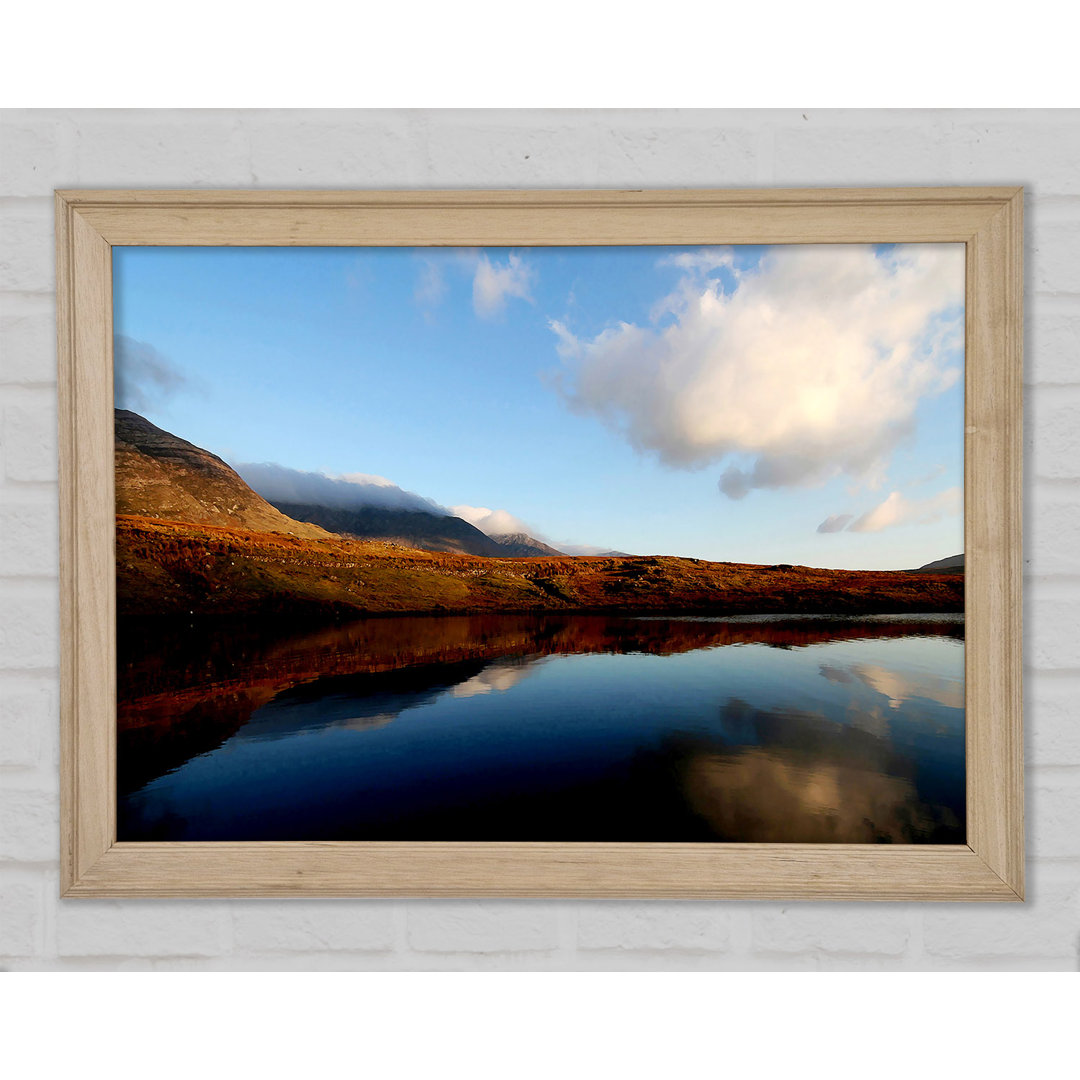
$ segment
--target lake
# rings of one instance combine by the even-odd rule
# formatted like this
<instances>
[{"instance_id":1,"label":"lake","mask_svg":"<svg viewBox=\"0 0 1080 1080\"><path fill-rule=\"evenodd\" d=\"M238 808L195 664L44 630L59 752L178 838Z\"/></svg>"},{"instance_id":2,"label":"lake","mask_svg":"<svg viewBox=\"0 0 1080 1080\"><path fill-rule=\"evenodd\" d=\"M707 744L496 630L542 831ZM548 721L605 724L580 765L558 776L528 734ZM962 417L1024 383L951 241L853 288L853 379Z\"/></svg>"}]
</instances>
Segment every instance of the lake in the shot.
<instances>
[{"instance_id":1,"label":"lake","mask_svg":"<svg viewBox=\"0 0 1080 1080\"><path fill-rule=\"evenodd\" d=\"M118 840L449 840L878 843L964 843L965 837L963 616L740 618L486 615L380 618L315 629L265 625L121 621L118 636Z\"/></svg>"}]
</instances>

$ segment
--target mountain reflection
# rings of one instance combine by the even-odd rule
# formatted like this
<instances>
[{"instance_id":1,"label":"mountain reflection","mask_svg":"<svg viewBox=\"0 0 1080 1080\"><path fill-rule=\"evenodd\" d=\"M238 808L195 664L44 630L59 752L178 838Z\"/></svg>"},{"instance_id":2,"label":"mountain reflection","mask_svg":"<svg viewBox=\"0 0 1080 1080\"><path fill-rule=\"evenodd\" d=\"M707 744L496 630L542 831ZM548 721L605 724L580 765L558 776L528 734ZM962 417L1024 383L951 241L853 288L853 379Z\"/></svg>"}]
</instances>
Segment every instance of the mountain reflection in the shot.
<instances>
[{"instance_id":1,"label":"mountain reflection","mask_svg":"<svg viewBox=\"0 0 1080 1080\"><path fill-rule=\"evenodd\" d=\"M312 631L245 625L203 627L174 623L122 624L119 640L118 828L121 839L438 839L700 841L839 843L954 843L964 839L962 621L955 619L716 619L597 616L456 616L371 619Z\"/></svg>"},{"instance_id":2,"label":"mountain reflection","mask_svg":"<svg viewBox=\"0 0 1080 1080\"><path fill-rule=\"evenodd\" d=\"M664 656L725 645L758 644L783 649L839 640L861 640L907 636L963 637L963 618L945 615L922 619L843 618L837 617L750 620L745 618L726 620L672 617L477 615L472 616L376 618L299 633L285 626L217 621L211 625L173 620L120 620L118 634L118 709L121 729L149 723L164 723L199 702L219 696L244 695L256 706L288 687L330 675L382 672L433 663L563 654L640 652Z\"/></svg>"}]
</instances>

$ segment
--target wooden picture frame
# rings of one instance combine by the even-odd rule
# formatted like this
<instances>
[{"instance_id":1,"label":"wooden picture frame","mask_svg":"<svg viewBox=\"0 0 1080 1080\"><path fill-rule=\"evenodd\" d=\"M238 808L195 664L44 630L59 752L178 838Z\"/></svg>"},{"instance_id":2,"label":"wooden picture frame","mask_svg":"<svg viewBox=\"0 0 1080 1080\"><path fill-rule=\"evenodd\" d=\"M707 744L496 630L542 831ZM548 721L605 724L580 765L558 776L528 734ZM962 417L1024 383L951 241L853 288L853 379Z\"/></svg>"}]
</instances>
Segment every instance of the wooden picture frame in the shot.
<instances>
[{"instance_id":1,"label":"wooden picture frame","mask_svg":"<svg viewBox=\"0 0 1080 1080\"><path fill-rule=\"evenodd\" d=\"M61 534L62 676L61 894L65 897L243 896L628 897L854 900L1020 900L1024 889L1024 823L1021 718L1021 522L1022 188L928 188L879 190L370 192L290 191L61 191L56 194ZM964 845L888 845L306 842L116 843L114 508L111 249L113 245L481 246L844 243L959 242L966 244L966 424L965 455L967 839Z\"/></svg>"}]
</instances>

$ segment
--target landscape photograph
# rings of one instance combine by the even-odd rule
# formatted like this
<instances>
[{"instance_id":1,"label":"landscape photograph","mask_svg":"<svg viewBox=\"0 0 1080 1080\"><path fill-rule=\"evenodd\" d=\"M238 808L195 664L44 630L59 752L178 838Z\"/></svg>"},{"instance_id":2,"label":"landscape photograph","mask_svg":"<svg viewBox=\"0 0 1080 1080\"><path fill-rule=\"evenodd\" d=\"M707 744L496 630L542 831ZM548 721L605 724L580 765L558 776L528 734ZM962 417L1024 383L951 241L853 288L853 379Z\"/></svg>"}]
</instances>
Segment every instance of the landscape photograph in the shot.
<instances>
[{"instance_id":1,"label":"landscape photograph","mask_svg":"<svg viewBox=\"0 0 1080 1080\"><path fill-rule=\"evenodd\" d=\"M121 841L481 841L685 843L956 844L966 842L964 692L964 244L729 246L725 247L329 248L113 247L117 650L117 839Z\"/></svg>"}]
</instances>

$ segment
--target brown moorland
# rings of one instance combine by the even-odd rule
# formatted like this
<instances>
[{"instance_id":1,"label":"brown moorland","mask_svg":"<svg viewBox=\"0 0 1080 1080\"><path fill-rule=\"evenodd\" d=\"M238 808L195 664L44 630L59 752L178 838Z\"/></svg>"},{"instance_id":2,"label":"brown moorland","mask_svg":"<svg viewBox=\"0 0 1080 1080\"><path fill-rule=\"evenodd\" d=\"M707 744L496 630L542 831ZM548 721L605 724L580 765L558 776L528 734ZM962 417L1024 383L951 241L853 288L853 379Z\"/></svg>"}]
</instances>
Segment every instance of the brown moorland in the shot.
<instances>
[{"instance_id":1,"label":"brown moorland","mask_svg":"<svg viewBox=\"0 0 1080 1080\"><path fill-rule=\"evenodd\" d=\"M734 614L838 614L962 612L964 576L902 571L850 571L786 565L768 566L663 556L495 558L432 552L343 536L312 538L118 514L116 532L117 601L125 615L273 615L354 618L368 614L518 612L648 612Z\"/></svg>"}]
</instances>

